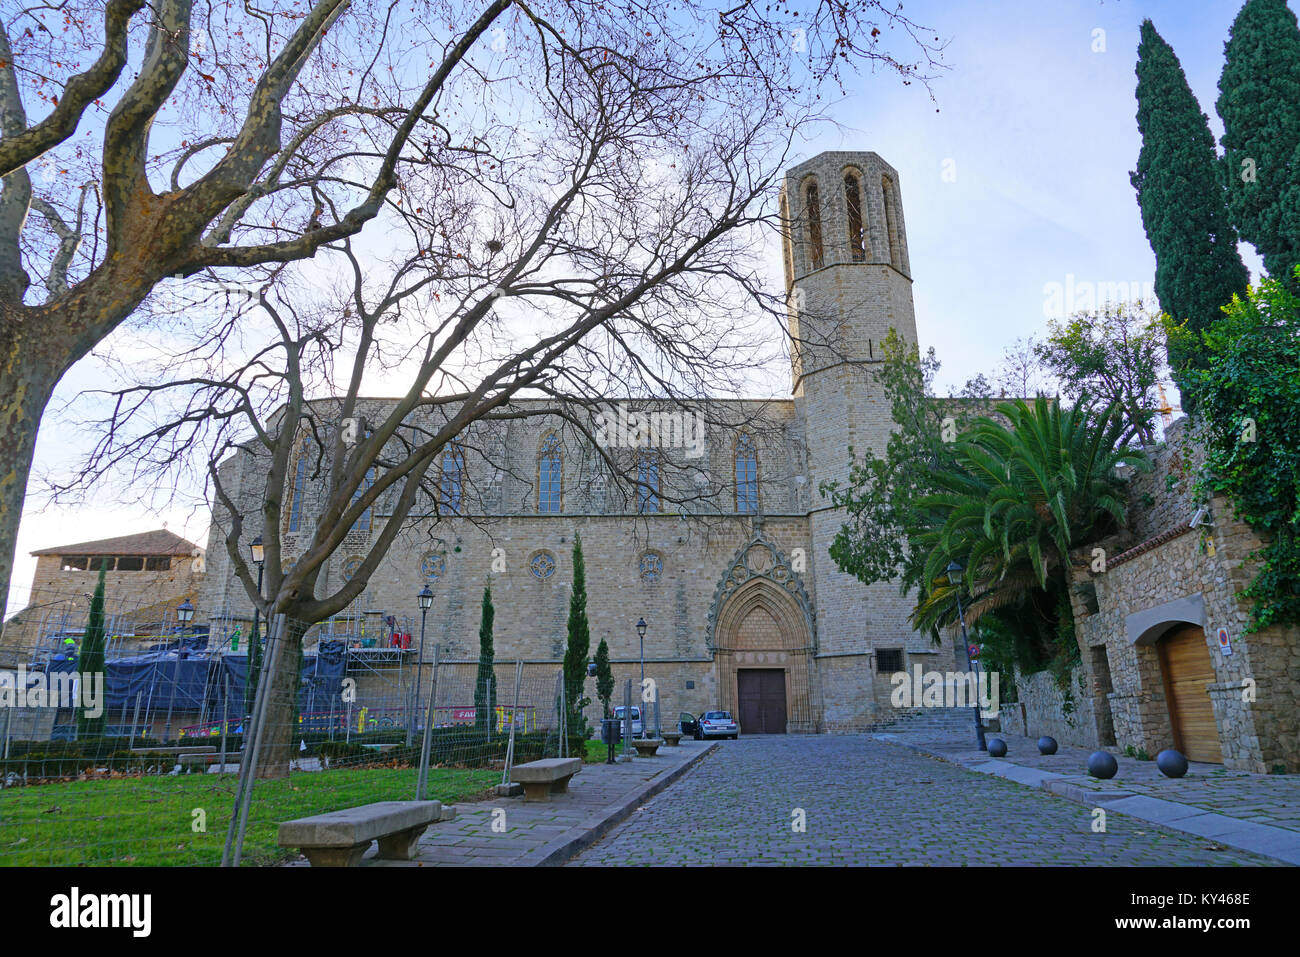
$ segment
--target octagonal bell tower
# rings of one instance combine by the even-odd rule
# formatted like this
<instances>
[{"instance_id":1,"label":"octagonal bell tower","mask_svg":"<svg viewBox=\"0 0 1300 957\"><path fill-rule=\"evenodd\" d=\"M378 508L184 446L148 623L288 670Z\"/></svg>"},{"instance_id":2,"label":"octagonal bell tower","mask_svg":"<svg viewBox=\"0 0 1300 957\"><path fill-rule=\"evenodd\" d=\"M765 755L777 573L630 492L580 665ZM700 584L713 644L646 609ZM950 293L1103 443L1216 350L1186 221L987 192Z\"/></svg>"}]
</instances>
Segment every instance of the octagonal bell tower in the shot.
<instances>
[{"instance_id":1,"label":"octagonal bell tower","mask_svg":"<svg viewBox=\"0 0 1300 957\"><path fill-rule=\"evenodd\" d=\"M890 702L880 696L873 659L876 648L921 650L929 644L908 627L909 600L890 582L868 587L837 570L827 551L845 518L816 491L823 481L847 482L850 469L849 449L882 453L892 427L890 408L871 373L882 358L881 344L891 328L911 344L917 340L905 228L898 172L874 152L824 152L786 172L780 199L784 226L783 247L792 359L792 389L806 438L808 477L812 491L810 526L813 549L808 568L814 584L822 689L828 730L850 730L881 719Z\"/></svg>"}]
</instances>

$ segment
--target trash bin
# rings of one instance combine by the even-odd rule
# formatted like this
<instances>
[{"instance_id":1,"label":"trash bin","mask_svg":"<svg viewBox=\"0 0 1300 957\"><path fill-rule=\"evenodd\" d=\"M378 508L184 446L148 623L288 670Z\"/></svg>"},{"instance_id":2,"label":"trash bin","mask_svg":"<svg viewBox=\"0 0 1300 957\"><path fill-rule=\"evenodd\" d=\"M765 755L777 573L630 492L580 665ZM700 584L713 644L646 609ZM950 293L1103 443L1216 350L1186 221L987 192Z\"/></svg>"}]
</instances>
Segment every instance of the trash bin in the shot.
<instances>
[{"instance_id":1,"label":"trash bin","mask_svg":"<svg viewBox=\"0 0 1300 957\"><path fill-rule=\"evenodd\" d=\"M615 745L621 742L621 722L616 719L602 719L602 726L601 741L607 745Z\"/></svg>"}]
</instances>

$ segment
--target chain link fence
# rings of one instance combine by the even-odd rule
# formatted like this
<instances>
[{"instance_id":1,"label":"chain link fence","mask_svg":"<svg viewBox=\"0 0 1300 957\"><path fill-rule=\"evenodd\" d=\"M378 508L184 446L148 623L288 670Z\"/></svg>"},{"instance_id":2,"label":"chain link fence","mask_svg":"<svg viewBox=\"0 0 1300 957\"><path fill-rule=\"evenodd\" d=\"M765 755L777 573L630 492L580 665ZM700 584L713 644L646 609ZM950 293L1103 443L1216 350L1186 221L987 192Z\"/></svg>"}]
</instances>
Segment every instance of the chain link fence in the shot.
<instances>
[{"instance_id":1,"label":"chain link fence","mask_svg":"<svg viewBox=\"0 0 1300 957\"><path fill-rule=\"evenodd\" d=\"M38 641L28 660L0 674L0 865L267 865L285 861L292 852L276 845L277 826L284 821L379 801L433 799L451 803L481 798L509 777L508 763L582 753L583 742L568 732L561 669L556 663L499 662L481 670L477 662L439 662L436 646L422 662L416 649L361 648L324 628L279 619L256 642L251 628L241 648L224 639L214 649L182 622L144 641L119 634L98 672L83 671L79 652Z\"/></svg>"}]
</instances>

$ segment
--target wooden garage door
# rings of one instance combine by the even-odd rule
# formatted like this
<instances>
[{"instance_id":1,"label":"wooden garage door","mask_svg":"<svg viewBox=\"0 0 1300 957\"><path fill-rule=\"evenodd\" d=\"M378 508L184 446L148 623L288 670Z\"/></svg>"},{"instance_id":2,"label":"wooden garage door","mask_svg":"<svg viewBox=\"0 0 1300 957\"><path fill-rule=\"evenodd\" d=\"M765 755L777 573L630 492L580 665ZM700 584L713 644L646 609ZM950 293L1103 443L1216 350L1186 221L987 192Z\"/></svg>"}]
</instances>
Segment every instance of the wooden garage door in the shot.
<instances>
[{"instance_id":1,"label":"wooden garage door","mask_svg":"<svg viewBox=\"0 0 1300 957\"><path fill-rule=\"evenodd\" d=\"M1223 761L1211 700L1207 688L1216 678L1203 630L1196 625L1176 629L1160 641L1162 667L1176 747L1191 760L1214 763Z\"/></svg>"},{"instance_id":2,"label":"wooden garage door","mask_svg":"<svg viewBox=\"0 0 1300 957\"><path fill-rule=\"evenodd\" d=\"M737 672L739 709L738 718L741 734L770 733L786 733L785 669L742 669Z\"/></svg>"}]
</instances>

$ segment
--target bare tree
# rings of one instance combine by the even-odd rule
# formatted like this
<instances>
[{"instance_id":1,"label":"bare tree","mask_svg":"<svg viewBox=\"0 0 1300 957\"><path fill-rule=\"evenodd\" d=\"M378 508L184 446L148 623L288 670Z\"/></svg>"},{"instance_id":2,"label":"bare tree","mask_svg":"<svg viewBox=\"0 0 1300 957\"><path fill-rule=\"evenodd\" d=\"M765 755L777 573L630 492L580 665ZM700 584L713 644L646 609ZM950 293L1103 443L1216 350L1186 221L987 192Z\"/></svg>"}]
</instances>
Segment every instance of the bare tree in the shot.
<instances>
[{"instance_id":1,"label":"bare tree","mask_svg":"<svg viewBox=\"0 0 1300 957\"><path fill-rule=\"evenodd\" d=\"M199 265L246 265L257 293L185 328L187 346L166 342L165 369L114 392L102 435L82 475L63 492L82 490L126 461L134 475L155 479L203 463L226 551L247 594L266 614L281 613L301 625L324 620L356 599L402 528L439 509L438 461L453 441L490 461L493 447L479 441L497 422L521 416L556 415L602 457L604 467L634 495L643 481L633 459L600 443L594 415L610 396L654 397L735 427L764 428L761 404L725 407L693 401L723 391L762 356L746 325L758 315L782 318L785 298L764 290L760 260L764 228L775 228L775 186L792 138L817 117L816 90L844 64L883 59L909 78L919 71L878 50L873 14L911 31L911 25L873 2L824 4L798 20L745 5L706 14L569 2L546 12L518 3L509 40L488 34L506 60L462 58L466 81L456 96L405 112L401 123L425 123L437 140L410 146L383 210L384 242L361 246L346 226L357 218L335 198L357 182L336 170L397 155L395 133L381 156L341 139L336 156L298 172L316 206L301 237L259 245L227 246L246 213L233 214L232 229L199 250ZM297 684L291 655L272 678L268 774L287 769L289 714ZM224 486L218 463L237 447L249 450L266 469L253 515ZM322 571L363 516L375 515L382 499L384 520L371 531L361 564L338 587L323 587ZM286 489L303 461L318 493L307 533L286 546ZM328 251L319 269L282 266L284 245L308 240ZM377 404L363 397L363 384L377 369L401 383L398 397ZM718 492L693 481L657 494L686 508ZM248 540L261 535L267 573L261 595L244 557Z\"/></svg>"},{"instance_id":2,"label":"bare tree","mask_svg":"<svg viewBox=\"0 0 1300 957\"><path fill-rule=\"evenodd\" d=\"M1004 349L1003 358L996 373L994 382L1002 398L1032 398L1042 395L1055 394L1055 383L1042 363L1036 350L1038 345L1033 335L1017 339Z\"/></svg>"},{"instance_id":3,"label":"bare tree","mask_svg":"<svg viewBox=\"0 0 1300 957\"><path fill-rule=\"evenodd\" d=\"M406 217L449 213L454 200L420 206L408 196L408 179L454 191L471 182L507 193L511 178L534 176L564 190L541 150L548 122L573 126L594 103L604 117L617 117L627 152L654 141L684 146L737 104L740 95L794 126L824 80L863 63L884 63L908 78L920 76L921 65L898 61L879 43L883 27L904 29L924 57L933 49L911 23L876 0L827 0L802 11L749 4L678 8L634 2L613 7L599 1L451 0L270 0L260 5L180 0L68 0L7 10L0 19L0 569L0 594L6 594L38 424L57 382L74 363L136 312L163 279L303 260L357 233L386 208ZM439 219L428 254L473 260L483 254L462 241L485 224ZM480 302L445 330L453 340L461 322L474 326L491 308ZM574 230L573 245L598 248L603 237ZM622 202L614 191L586 201ZM723 121L719 141L735 135Z\"/></svg>"}]
</instances>

